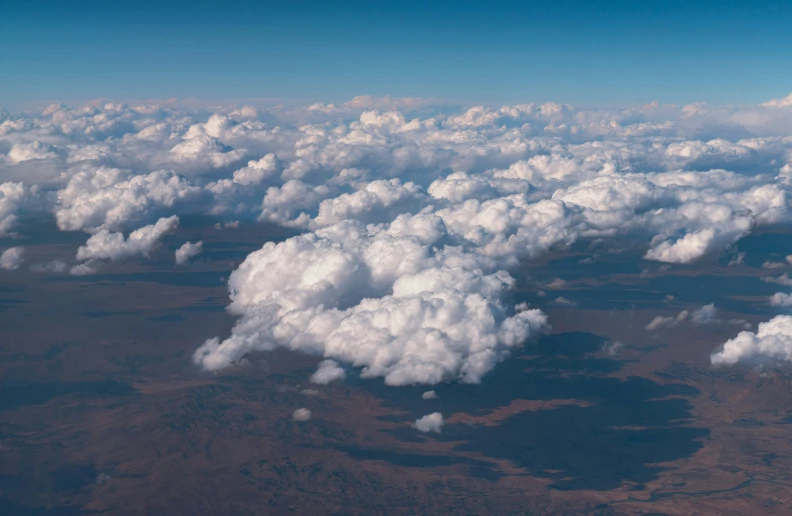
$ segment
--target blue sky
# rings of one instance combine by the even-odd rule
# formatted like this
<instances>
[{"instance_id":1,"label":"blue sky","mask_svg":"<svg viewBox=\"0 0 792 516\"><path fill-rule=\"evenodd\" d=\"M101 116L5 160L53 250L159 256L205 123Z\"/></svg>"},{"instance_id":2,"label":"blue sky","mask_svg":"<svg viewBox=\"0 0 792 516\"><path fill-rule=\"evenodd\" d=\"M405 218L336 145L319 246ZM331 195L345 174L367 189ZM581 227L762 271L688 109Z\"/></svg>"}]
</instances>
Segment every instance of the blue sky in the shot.
<instances>
[{"instance_id":1,"label":"blue sky","mask_svg":"<svg viewBox=\"0 0 792 516\"><path fill-rule=\"evenodd\" d=\"M623 105L652 101L681 103L699 100L715 103L756 103L792 92L792 2L630 1L438 2L318 2L314 1L268 2L139 1L127 6L119 2L9 1L5 2L0 26L1 64L0 105L12 107L47 100L81 101L100 97L123 100L196 97L211 100L275 99L341 101L360 94L433 97L469 102L515 102L552 100L587 105Z\"/></svg>"}]
</instances>

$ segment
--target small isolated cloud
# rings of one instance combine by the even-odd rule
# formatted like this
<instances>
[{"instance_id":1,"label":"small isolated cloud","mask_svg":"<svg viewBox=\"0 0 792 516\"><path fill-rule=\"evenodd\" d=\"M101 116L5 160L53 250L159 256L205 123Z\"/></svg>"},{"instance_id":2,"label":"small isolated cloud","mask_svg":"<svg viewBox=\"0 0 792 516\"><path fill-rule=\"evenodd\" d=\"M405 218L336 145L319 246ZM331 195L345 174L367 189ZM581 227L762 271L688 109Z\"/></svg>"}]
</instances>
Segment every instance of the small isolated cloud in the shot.
<instances>
[{"instance_id":1,"label":"small isolated cloud","mask_svg":"<svg viewBox=\"0 0 792 516\"><path fill-rule=\"evenodd\" d=\"M311 396L315 396L319 395L319 391L315 389L303 389L299 392L304 395Z\"/></svg>"},{"instance_id":2,"label":"small isolated cloud","mask_svg":"<svg viewBox=\"0 0 792 516\"><path fill-rule=\"evenodd\" d=\"M664 298L664 302L666 303L670 303L674 301L676 299L674 295L666 295Z\"/></svg>"},{"instance_id":3,"label":"small isolated cloud","mask_svg":"<svg viewBox=\"0 0 792 516\"><path fill-rule=\"evenodd\" d=\"M142 227L134 231L125 239L122 233L112 233L104 229L89 238L85 245L79 248L75 258L79 261L107 259L113 261L118 261L139 255L148 256L159 243L160 238L164 235L175 230L179 224L179 219L176 215L166 218L161 218L155 224Z\"/></svg>"},{"instance_id":4,"label":"small isolated cloud","mask_svg":"<svg viewBox=\"0 0 792 516\"><path fill-rule=\"evenodd\" d=\"M767 322L760 323L756 333L748 331L742 331L734 338L727 341L720 350L711 355L711 363L716 366L729 366L741 363L753 364L778 361L787 362L792 361L792 316L784 315L779 315Z\"/></svg>"},{"instance_id":5,"label":"small isolated cloud","mask_svg":"<svg viewBox=\"0 0 792 516\"><path fill-rule=\"evenodd\" d=\"M751 328L752 324L746 320L744 319L731 319L727 321L727 322L732 325L736 325L741 326L746 330Z\"/></svg>"},{"instance_id":6,"label":"small isolated cloud","mask_svg":"<svg viewBox=\"0 0 792 516\"><path fill-rule=\"evenodd\" d=\"M772 306L779 306L783 307L788 306L792 306L792 295L787 294L783 293L777 293L770 297L770 302Z\"/></svg>"},{"instance_id":7,"label":"small isolated cloud","mask_svg":"<svg viewBox=\"0 0 792 516\"><path fill-rule=\"evenodd\" d=\"M311 419L311 410L304 408L299 408L294 411L292 417L293 420L302 422L307 421Z\"/></svg>"},{"instance_id":8,"label":"small isolated cloud","mask_svg":"<svg viewBox=\"0 0 792 516\"><path fill-rule=\"evenodd\" d=\"M530 304L526 302L522 302L516 305L515 306L515 312L520 312L525 311L530 309Z\"/></svg>"},{"instance_id":9,"label":"small isolated cloud","mask_svg":"<svg viewBox=\"0 0 792 516\"><path fill-rule=\"evenodd\" d=\"M44 264L35 264L30 267L30 271L37 273L60 273L66 271L67 264L60 260L56 259L51 261Z\"/></svg>"},{"instance_id":10,"label":"small isolated cloud","mask_svg":"<svg viewBox=\"0 0 792 516\"><path fill-rule=\"evenodd\" d=\"M776 277L762 277L761 280L765 282L771 283L775 283L783 286L792 287L792 278L788 275L790 274L786 273Z\"/></svg>"},{"instance_id":11,"label":"small isolated cloud","mask_svg":"<svg viewBox=\"0 0 792 516\"><path fill-rule=\"evenodd\" d=\"M567 298L561 296L561 297L556 298L553 302L554 304L562 306L574 307L576 304L575 302Z\"/></svg>"},{"instance_id":12,"label":"small isolated cloud","mask_svg":"<svg viewBox=\"0 0 792 516\"><path fill-rule=\"evenodd\" d=\"M658 316L653 319L646 327L647 330L652 331L665 327L673 327L682 322L686 320L689 314L688 311L682 311L675 317L666 317Z\"/></svg>"},{"instance_id":13,"label":"small isolated cloud","mask_svg":"<svg viewBox=\"0 0 792 516\"><path fill-rule=\"evenodd\" d=\"M90 261L85 263L73 266L70 270L70 275L77 276L84 276L94 274L98 271L95 265L95 261Z\"/></svg>"},{"instance_id":14,"label":"small isolated cloud","mask_svg":"<svg viewBox=\"0 0 792 516\"><path fill-rule=\"evenodd\" d=\"M191 258L195 257L202 253L203 243L204 242L200 241L196 243L187 242L180 247L175 252L175 261L176 265L181 266L185 265L189 262Z\"/></svg>"},{"instance_id":15,"label":"small isolated cloud","mask_svg":"<svg viewBox=\"0 0 792 516\"><path fill-rule=\"evenodd\" d=\"M337 380L343 380L346 376L345 370L341 367L339 365L336 361L328 359L321 362L316 372L312 375L310 380L312 383L325 385Z\"/></svg>"},{"instance_id":16,"label":"small isolated cloud","mask_svg":"<svg viewBox=\"0 0 792 516\"><path fill-rule=\"evenodd\" d=\"M744 264L745 254L744 252L740 252L733 259L732 258L728 264L729 267L738 266Z\"/></svg>"},{"instance_id":17,"label":"small isolated cloud","mask_svg":"<svg viewBox=\"0 0 792 516\"><path fill-rule=\"evenodd\" d=\"M104 472L100 472L96 479L96 484L98 485L102 485L110 481L112 477L108 474Z\"/></svg>"},{"instance_id":18,"label":"small isolated cloud","mask_svg":"<svg viewBox=\"0 0 792 516\"><path fill-rule=\"evenodd\" d=\"M706 324L714 322L717 320L717 310L714 304L708 304L693 312L691 319L694 324Z\"/></svg>"},{"instance_id":19,"label":"small isolated cloud","mask_svg":"<svg viewBox=\"0 0 792 516\"><path fill-rule=\"evenodd\" d=\"M765 269L777 269L786 268L789 264L785 262L779 262L765 261L762 265L761 267Z\"/></svg>"},{"instance_id":20,"label":"small isolated cloud","mask_svg":"<svg viewBox=\"0 0 792 516\"><path fill-rule=\"evenodd\" d=\"M422 432L433 432L440 433L444 422L443 415L438 412L437 412L424 416L416 420L413 426L418 430Z\"/></svg>"},{"instance_id":21,"label":"small isolated cloud","mask_svg":"<svg viewBox=\"0 0 792 516\"><path fill-rule=\"evenodd\" d=\"M5 250L0 256L0 269L9 270L16 270L20 267L24 260L24 247L13 247Z\"/></svg>"},{"instance_id":22,"label":"small isolated cloud","mask_svg":"<svg viewBox=\"0 0 792 516\"><path fill-rule=\"evenodd\" d=\"M214 227L214 228L218 230L225 229L229 229L238 228L240 224L240 220L236 220L234 221L227 222L220 224L222 223L216 223Z\"/></svg>"},{"instance_id":23,"label":"small isolated cloud","mask_svg":"<svg viewBox=\"0 0 792 516\"><path fill-rule=\"evenodd\" d=\"M438 397L435 391L433 390L428 390L430 391L425 391L422 395L422 399L426 400L433 399L437 399Z\"/></svg>"},{"instance_id":24,"label":"small isolated cloud","mask_svg":"<svg viewBox=\"0 0 792 516\"><path fill-rule=\"evenodd\" d=\"M550 289L563 289L567 287L568 285L566 281L560 278L556 278L547 284L546 287Z\"/></svg>"},{"instance_id":25,"label":"small isolated cloud","mask_svg":"<svg viewBox=\"0 0 792 516\"><path fill-rule=\"evenodd\" d=\"M614 342L607 342L604 346L604 350L608 356L613 356L617 355L623 346L622 342L616 341Z\"/></svg>"}]
</instances>

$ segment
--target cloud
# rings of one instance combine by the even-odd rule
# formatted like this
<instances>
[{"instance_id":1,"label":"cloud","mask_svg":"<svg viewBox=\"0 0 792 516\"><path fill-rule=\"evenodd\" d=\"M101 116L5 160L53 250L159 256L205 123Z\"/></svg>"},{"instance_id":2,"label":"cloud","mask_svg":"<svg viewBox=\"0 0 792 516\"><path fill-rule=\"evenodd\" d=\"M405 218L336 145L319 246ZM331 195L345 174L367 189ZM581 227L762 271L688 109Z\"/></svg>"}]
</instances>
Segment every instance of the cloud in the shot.
<instances>
[{"instance_id":1,"label":"cloud","mask_svg":"<svg viewBox=\"0 0 792 516\"><path fill-rule=\"evenodd\" d=\"M96 263L95 261L91 261L81 264L77 264L70 269L70 275L77 276L84 276L94 274L97 272Z\"/></svg>"},{"instance_id":2,"label":"cloud","mask_svg":"<svg viewBox=\"0 0 792 516\"><path fill-rule=\"evenodd\" d=\"M89 238L85 245L79 248L76 255L76 260L81 261L106 259L113 261L120 261L135 256L148 256L159 243L159 239L164 235L175 230L178 226L180 220L176 215L166 218L161 218L154 224L142 227L134 231L125 239L122 233L112 233L104 229Z\"/></svg>"},{"instance_id":3,"label":"cloud","mask_svg":"<svg viewBox=\"0 0 792 516\"><path fill-rule=\"evenodd\" d=\"M690 318L693 323L699 325L717 322L717 310L714 304L709 304L702 307L691 314L686 310L681 311L676 317L667 317L657 316L646 326L646 330L653 331L663 328L667 328L674 327ZM669 300L667 295L666 302L674 301L672 295Z\"/></svg>"},{"instance_id":4,"label":"cloud","mask_svg":"<svg viewBox=\"0 0 792 516\"><path fill-rule=\"evenodd\" d=\"M528 338L544 329L544 315L537 311L512 313L500 301L512 282L506 271L520 262L584 237L648 231L652 241L645 258L668 263L688 263L717 254L758 225L786 219L786 192L768 178L749 177L722 169L684 170L687 164L733 163L753 159L765 143L683 139L642 148L631 139L642 130L668 134L674 127L663 122L614 133L604 132L605 113L584 115L598 121L584 130L614 138L594 147L564 143L554 148L533 137L536 133L511 131L508 144L501 127L527 127L528 120L541 120L545 130L568 137L564 124L575 109L551 104L498 109L476 108L459 115L412 120L398 111L363 111L357 120L336 125L331 122L302 126L293 153L277 151L279 167L267 167L267 189L261 207L260 219L312 230L280 244L268 245L250 256L230 278L231 312L241 317L228 339L208 339L195 356L196 363L211 370L231 365L247 352L285 346L361 366L364 376L382 376L388 384L433 383L450 379L476 381L509 353L513 339L500 329L515 326L508 334ZM464 326L485 343L486 353L472 352L481 346L457 331L458 325L438 325L436 307L469 306L472 294L483 298L488 319L475 318ZM410 347L436 334L438 352ZM343 108L313 105L308 111L329 115ZM679 323L678 318L658 319L649 329ZM379 322L398 317L404 328ZM277 271L278 281L264 276L263 271ZM684 114L694 119L702 110ZM416 307L407 318L406 306ZM227 138L218 130L213 137Z\"/></svg>"},{"instance_id":5,"label":"cloud","mask_svg":"<svg viewBox=\"0 0 792 516\"><path fill-rule=\"evenodd\" d=\"M608 356L616 356L623 347L623 343L617 341L614 342L608 342L603 346L603 350L607 353Z\"/></svg>"},{"instance_id":6,"label":"cloud","mask_svg":"<svg viewBox=\"0 0 792 516\"><path fill-rule=\"evenodd\" d=\"M343 368L339 366L337 362L333 360L324 360L319 365L318 369L311 377L311 382L313 383L325 385L337 380L342 380L346 377L346 373Z\"/></svg>"},{"instance_id":7,"label":"cloud","mask_svg":"<svg viewBox=\"0 0 792 516\"><path fill-rule=\"evenodd\" d=\"M514 270L552 250L562 250L582 239L600 242L601 253L635 252L653 261L680 265L714 258L757 228L790 223L792 131L785 99L758 106L648 106L590 109L556 103L458 107L434 100L358 97L347 103L301 107L213 106L174 102L127 104L99 102L73 108L55 104L37 113L0 117L0 174L0 236L13 236L19 217L53 217L61 230L92 233L70 273L92 273L106 261L148 255L162 236L154 221L195 213L247 226L257 220L293 227L302 234L252 252L229 278L230 312L239 318L230 335L206 340L194 357L196 364L211 370L232 366L247 353L285 347L359 368L363 377L380 377L390 385L451 381L478 382L502 360L548 328L547 316L538 310L523 310L510 305ZM679 324L678 317L659 317L650 329ZM786 274L770 281L792 285Z\"/></svg>"},{"instance_id":8,"label":"cloud","mask_svg":"<svg viewBox=\"0 0 792 516\"><path fill-rule=\"evenodd\" d=\"M745 329L749 329L753 326L751 323L744 319L731 319L727 321L729 324L742 326Z\"/></svg>"},{"instance_id":9,"label":"cloud","mask_svg":"<svg viewBox=\"0 0 792 516\"><path fill-rule=\"evenodd\" d=\"M70 178L65 188L57 192L58 204L55 215L59 228L63 230L82 230L117 229L159 211L173 208L178 202L195 197L200 193L200 189L189 184L188 180L170 171L157 171L146 174L135 175L119 169L102 167L97 169L79 172Z\"/></svg>"},{"instance_id":10,"label":"cloud","mask_svg":"<svg viewBox=\"0 0 792 516\"><path fill-rule=\"evenodd\" d=\"M13 228L17 220L16 212L27 196L27 190L24 183L7 182L0 184L0 237L14 236Z\"/></svg>"},{"instance_id":11,"label":"cloud","mask_svg":"<svg viewBox=\"0 0 792 516\"><path fill-rule=\"evenodd\" d=\"M180 247L175 252L175 261L176 265L181 266L185 265L193 258L201 254L203 249L203 242L201 241L195 243L187 242Z\"/></svg>"},{"instance_id":12,"label":"cloud","mask_svg":"<svg viewBox=\"0 0 792 516\"><path fill-rule=\"evenodd\" d=\"M425 391L422 395L422 399L426 400L433 399L437 399L438 397L435 391L433 390L428 390L430 391Z\"/></svg>"},{"instance_id":13,"label":"cloud","mask_svg":"<svg viewBox=\"0 0 792 516\"><path fill-rule=\"evenodd\" d=\"M349 194L343 194L335 198L322 201L319 205L318 214L311 223L315 227L324 227L350 219L365 218L368 222L390 221L398 214L416 212L425 206L427 197L418 186L410 182L403 184L397 178L387 181L375 181L365 184L356 192Z\"/></svg>"},{"instance_id":14,"label":"cloud","mask_svg":"<svg viewBox=\"0 0 792 516\"><path fill-rule=\"evenodd\" d=\"M215 224L214 228L218 230L225 229L234 229L239 227L240 223L240 221L236 220L235 221L231 221L222 223L222 224L218 222L218 223Z\"/></svg>"},{"instance_id":15,"label":"cloud","mask_svg":"<svg viewBox=\"0 0 792 516\"><path fill-rule=\"evenodd\" d=\"M16 270L20 267L24 260L24 247L13 247L7 249L0 254L0 269L9 270Z\"/></svg>"},{"instance_id":16,"label":"cloud","mask_svg":"<svg viewBox=\"0 0 792 516\"><path fill-rule=\"evenodd\" d=\"M774 283L789 287L792 287L792 279L787 272L777 277L764 277L760 278L763 282Z\"/></svg>"},{"instance_id":17,"label":"cloud","mask_svg":"<svg viewBox=\"0 0 792 516\"><path fill-rule=\"evenodd\" d=\"M171 149L171 159L179 163L186 164L198 164L216 168L226 167L242 159L247 152L243 149L233 149L226 146L217 138L204 134L196 134L188 133L182 142L178 144Z\"/></svg>"},{"instance_id":18,"label":"cloud","mask_svg":"<svg viewBox=\"0 0 792 516\"><path fill-rule=\"evenodd\" d=\"M553 289L563 289L568 287L568 285L566 281L560 278L556 278L546 285L546 288Z\"/></svg>"},{"instance_id":19,"label":"cloud","mask_svg":"<svg viewBox=\"0 0 792 516\"><path fill-rule=\"evenodd\" d=\"M792 358L792 316L780 315L767 322L760 323L756 333L745 331L739 333L736 337L725 342L720 350L711 355L711 363L716 366L730 366L740 363L789 362Z\"/></svg>"},{"instance_id":20,"label":"cloud","mask_svg":"<svg viewBox=\"0 0 792 516\"><path fill-rule=\"evenodd\" d=\"M384 377L387 384L435 383L453 378L476 384L509 350L540 334L546 326L546 316L536 309L510 314L499 300L501 292L511 287L514 280L504 272L488 274L479 268L476 256L461 253L457 248L438 248L431 246L444 235L442 220L431 214L402 215L389 224L370 228L347 222L288 239L281 243L269 243L248 257L228 280L233 299L230 311L243 316L227 340L210 339L194 355L196 363L208 369L224 368L251 350L267 350L279 346L316 353L363 368L363 377Z\"/></svg>"},{"instance_id":21,"label":"cloud","mask_svg":"<svg viewBox=\"0 0 792 516\"><path fill-rule=\"evenodd\" d=\"M270 153L258 160L253 160L249 161L247 166L238 170L233 173L233 182L238 185L244 186L257 185L274 176L279 171L280 164L276 154Z\"/></svg>"},{"instance_id":22,"label":"cloud","mask_svg":"<svg viewBox=\"0 0 792 516\"><path fill-rule=\"evenodd\" d=\"M307 421L311 419L312 414L310 410L305 408L299 408L294 411L292 417L294 421L302 422Z\"/></svg>"},{"instance_id":23,"label":"cloud","mask_svg":"<svg viewBox=\"0 0 792 516\"><path fill-rule=\"evenodd\" d=\"M740 252L733 258L729 261L728 266L729 267L738 266L743 265L745 257L745 253L744 252Z\"/></svg>"},{"instance_id":24,"label":"cloud","mask_svg":"<svg viewBox=\"0 0 792 516\"><path fill-rule=\"evenodd\" d=\"M696 232L690 233L675 241L665 241L649 250L644 257L645 259L658 261L668 263L689 263L699 259L721 246L719 240L724 239L728 244L737 239L740 235L732 235L728 237L720 235L716 229L709 228Z\"/></svg>"},{"instance_id":25,"label":"cloud","mask_svg":"<svg viewBox=\"0 0 792 516\"><path fill-rule=\"evenodd\" d=\"M762 106L779 108L779 107L783 108L792 107L792 92L789 95L783 98L770 100L762 104Z\"/></svg>"},{"instance_id":26,"label":"cloud","mask_svg":"<svg viewBox=\"0 0 792 516\"><path fill-rule=\"evenodd\" d=\"M413 426L418 430L422 432L433 432L440 433L444 422L442 414L438 412L433 413L422 417L416 420Z\"/></svg>"},{"instance_id":27,"label":"cloud","mask_svg":"<svg viewBox=\"0 0 792 516\"><path fill-rule=\"evenodd\" d=\"M772 306L792 306L792 295L787 294L783 293L777 293L770 297L770 302Z\"/></svg>"},{"instance_id":28,"label":"cloud","mask_svg":"<svg viewBox=\"0 0 792 516\"><path fill-rule=\"evenodd\" d=\"M61 260L55 259L43 264L35 264L30 267L30 271L38 273L60 273L66 271L67 264Z\"/></svg>"},{"instance_id":29,"label":"cloud","mask_svg":"<svg viewBox=\"0 0 792 516\"><path fill-rule=\"evenodd\" d=\"M693 312L691 319L694 324L706 324L714 322L717 320L717 310L714 304L708 304Z\"/></svg>"},{"instance_id":30,"label":"cloud","mask_svg":"<svg viewBox=\"0 0 792 516\"><path fill-rule=\"evenodd\" d=\"M656 316L646 327L647 330L652 331L665 327L673 327L687 319L689 314L688 311L682 311L675 317L668 317Z\"/></svg>"}]
</instances>

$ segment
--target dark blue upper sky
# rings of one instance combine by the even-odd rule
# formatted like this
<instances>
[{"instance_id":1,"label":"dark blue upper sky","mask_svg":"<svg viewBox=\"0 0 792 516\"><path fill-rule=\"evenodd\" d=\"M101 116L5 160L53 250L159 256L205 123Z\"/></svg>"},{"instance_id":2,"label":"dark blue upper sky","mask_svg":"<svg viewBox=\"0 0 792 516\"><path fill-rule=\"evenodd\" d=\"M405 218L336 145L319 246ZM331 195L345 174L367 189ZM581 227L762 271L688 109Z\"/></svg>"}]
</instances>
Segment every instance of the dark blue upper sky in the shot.
<instances>
[{"instance_id":1,"label":"dark blue upper sky","mask_svg":"<svg viewBox=\"0 0 792 516\"><path fill-rule=\"evenodd\" d=\"M792 89L792 2L740 1L488 1L323 2L304 0L285 2L136 1L130 2L5 0L0 18L0 105L13 107L48 100L78 101L101 97L123 100L177 97L194 97L222 101L273 98L301 101L342 101L359 94L434 97L476 102L560 101L588 105L623 105L650 101L675 102L752 103L787 95Z\"/></svg>"}]
</instances>

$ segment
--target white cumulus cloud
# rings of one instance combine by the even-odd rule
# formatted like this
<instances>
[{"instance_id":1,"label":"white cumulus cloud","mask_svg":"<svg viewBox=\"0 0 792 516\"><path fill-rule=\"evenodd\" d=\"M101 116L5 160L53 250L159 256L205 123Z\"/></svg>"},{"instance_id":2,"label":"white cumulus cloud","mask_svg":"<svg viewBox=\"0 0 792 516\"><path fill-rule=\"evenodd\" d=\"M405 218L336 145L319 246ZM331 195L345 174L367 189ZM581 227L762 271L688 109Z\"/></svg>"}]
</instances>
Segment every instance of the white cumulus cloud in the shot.
<instances>
[{"instance_id":1,"label":"white cumulus cloud","mask_svg":"<svg viewBox=\"0 0 792 516\"><path fill-rule=\"evenodd\" d=\"M770 297L770 302L772 306L792 306L792 295L784 293L779 292Z\"/></svg>"},{"instance_id":2,"label":"white cumulus cloud","mask_svg":"<svg viewBox=\"0 0 792 516\"><path fill-rule=\"evenodd\" d=\"M178 248L175 252L175 264L181 266L186 265L191 259L201 254L203 249L203 241L199 241L195 243L187 242Z\"/></svg>"},{"instance_id":3,"label":"white cumulus cloud","mask_svg":"<svg viewBox=\"0 0 792 516\"><path fill-rule=\"evenodd\" d=\"M422 432L433 432L440 433L444 422L443 415L438 412L434 412L434 413L426 415L416 420L413 426L418 430Z\"/></svg>"},{"instance_id":4,"label":"white cumulus cloud","mask_svg":"<svg viewBox=\"0 0 792 516\"><path fill-rule=\"evenodd\" d=\"M305 408L299 408L294 411L292 417L294 421L302 422L307 421L311 419L312 414L310 410Z\"/></svg>"},{"instance_id":5,"label":"white cumulus cloud","mask_svg":"<svg viewBox=\"0 0 792 516\"><path fill-rule=\"evenodd\" d=\"M24 260L24 247L13 247L7 249L0 254L0 269L9 270L17 270L22 264Z\"/></svg>"},{"instance_id":6,"label":"white cumulus cloud","mask_svg":"<svg viewBox=\"0 0 792 516\"><path fill-rule=\"evenodd\" d=\"M319 365L318 369L311 377L311 382L313 383L325 385L337 380L343 380L346 376L345 370L339 366L337 362L333 360L324 360Z\"/></svg>"},{"instance_id":7,"label":"white cumulus cloud","mask_svg":"<svg viewBox=\"0 0 792 516\"><path fill-rule=\"evenodd\" d=\"M437 399L438 397L435 391L434 390L430 390L423 393L422 394L422 399Z\"/></svg>"},{"instance_id":8,"label":"white cumulus cloud","mask_svg":"<svg viewBox=\"0 0 792 516\"><path fill-rule=\"evenodd\" d=\"M769 361L789 362L792 358L792 316L780 315L767 322L760 323L756 332L745 331L741 332L734 338L727 341L720 350L712 354L711 359L712 364L718 366L730 366L739 363L761 363Z\"/></svg>"},{"instance_id":9,"label":"white cumulus cloud","mask_svg":"<svg viewBox=\"0 0 792 516\"><path fill-rule=\"evenodd\" d=\"M689 315L689 311L681 311L677 316L673 317L668 317L656 316L646 327L647 330L652 331L665 327L673 327L687 319Z\"/></svg>"},{"instance_id":10,"label":"white cumulus cloud","mask_svg":"<svg viewBox=\"0 0 792 516\"><path fill-rule=\"evenodd\" d=\"M113 261L119 261L135 256L148 256L158 244L161 237L177 228L179 223L177 215L166 218L162 218L154 224L143 227L131 232L126 239L122 233L111 233L106 228L91 236L85 244L78 249L75 260L81 261L106 259Z\"/></svg>"},{"instance_id":11,"label":"white cumulus cloud","mask_svg":"<svg viewBox=\"0 0 792 516\"><path fill-rule=\"evenodd\" d=\"M714 322L717 320L717 310L714 304L708 304L693 312L691 319L694 324L706 324Z\"/></svg>"}]
</instances>

